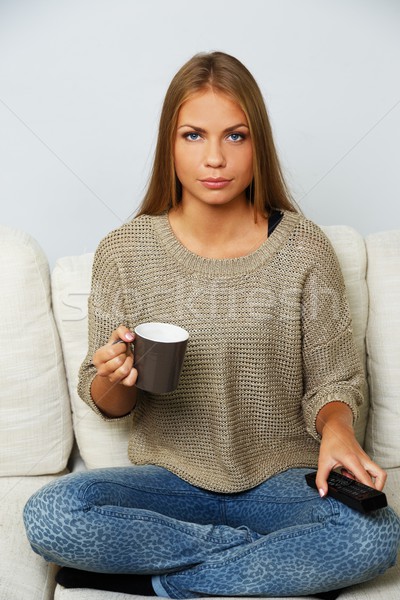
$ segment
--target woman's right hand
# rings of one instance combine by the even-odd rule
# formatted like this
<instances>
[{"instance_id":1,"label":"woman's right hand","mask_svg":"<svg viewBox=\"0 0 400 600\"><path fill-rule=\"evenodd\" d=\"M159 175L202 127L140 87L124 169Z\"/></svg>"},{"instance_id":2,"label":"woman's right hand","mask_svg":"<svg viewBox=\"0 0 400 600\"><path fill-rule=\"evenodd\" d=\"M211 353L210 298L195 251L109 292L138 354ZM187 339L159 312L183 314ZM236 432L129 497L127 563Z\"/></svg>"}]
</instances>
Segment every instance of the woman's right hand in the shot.
<instances>
[{"instance_id":1,"label":"woman's right hand","mask_svg":"<svg viewBox=\"0 0 400 600\"><path fill-rule=\"evenodd\" d=\"M132 387L136 383L138 372L133 366L134 357L131 345L134 339L134 335L127 327L120 325L111 335L107 344L98 349L94 355L92 361L97 370L97 375L106 379L112 384L121 384L128 387Z\"/></svg>"}]
</instances>

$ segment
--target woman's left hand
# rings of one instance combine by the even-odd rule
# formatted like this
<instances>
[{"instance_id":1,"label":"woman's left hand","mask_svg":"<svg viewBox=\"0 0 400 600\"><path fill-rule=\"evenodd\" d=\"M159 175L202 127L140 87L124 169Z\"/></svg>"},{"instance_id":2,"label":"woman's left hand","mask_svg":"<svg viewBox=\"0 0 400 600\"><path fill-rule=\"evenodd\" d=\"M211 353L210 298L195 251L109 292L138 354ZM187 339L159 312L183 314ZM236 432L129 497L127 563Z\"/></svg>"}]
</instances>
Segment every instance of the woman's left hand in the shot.
<instances>
[{"instance_id":1,"label":"woman's left hand","mask_svg":"<svg viewBox=\"0 0 400 600\"><path fill-rule=\"evenodd\" d=\"M345 404L341 402L332 402L321 409L317 419L317 429L321 435L322 439L320 448L316 481L317 488L321 496L325 496L328 491L327 479L331 470L341 467L342 473L378 490L382 490L385 484L387 476L386 472L373 462L361 447L356 438L352 424L353 419L351 409Z\"/></svg>"}]
</instances>

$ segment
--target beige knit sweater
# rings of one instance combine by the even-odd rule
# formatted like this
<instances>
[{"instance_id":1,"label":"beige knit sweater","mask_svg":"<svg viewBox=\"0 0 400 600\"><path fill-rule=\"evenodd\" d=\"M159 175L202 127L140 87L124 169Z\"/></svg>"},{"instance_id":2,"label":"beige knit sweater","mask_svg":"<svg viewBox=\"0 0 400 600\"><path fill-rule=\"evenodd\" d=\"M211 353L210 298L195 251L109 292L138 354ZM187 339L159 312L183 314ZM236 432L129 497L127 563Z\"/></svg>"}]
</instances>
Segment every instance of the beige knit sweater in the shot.
<instances>
[{"instance_id":1,"label":"beige knit sweater","mask_svg":"<svg viewBox=\"0 0 400 600\"><path fill-rule=\"evenodd\" d=\"M358 406L362 401L363 374L353 340L349 311L342 277L335 254L327 238L317 226L297 213L285 212L283 218L271 236L253 253L236 259L209 259L193 254L178 241L170 228L167 216L141 216L113 231L102 240L95 255L89 304L89 348L80 370L79 391L81 398L105 419L90 397L90 386L96 371L91 362L94 352L106 343L112 331L121 323L132 329L141 322L160 321L177 324L188 330L190 335L179 386L175 392L160 396L139 391L137 405L129 418L133 420L128 452L132 464L159 464L195 485L218 492L235 492L251 488L277 472L300 466L314 467L317 463L319 440L315 427L317 412L328 402L338 400L348 403L357 419Z\"/></svg>"}]
</instances>

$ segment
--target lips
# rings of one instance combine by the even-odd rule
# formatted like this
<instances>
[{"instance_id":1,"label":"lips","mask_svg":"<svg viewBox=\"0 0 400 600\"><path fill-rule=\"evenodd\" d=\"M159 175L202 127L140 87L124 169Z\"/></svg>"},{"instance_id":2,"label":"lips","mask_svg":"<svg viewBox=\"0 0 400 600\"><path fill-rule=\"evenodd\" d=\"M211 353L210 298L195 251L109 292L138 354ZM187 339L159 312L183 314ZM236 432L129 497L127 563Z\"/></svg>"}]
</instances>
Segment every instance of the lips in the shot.
<instances>
[{"instance_id":1,"label":"lips","mask_svg":"<svg viewBox=\"0 0 400 600\"><path fill-rule=\"evenodd\" d=\"M200 180L201 184L209 189L221 189L225 187L230 184L231 180L223 178L217 177L219 178L208 178Z\"/></svg>"}]
</instances>

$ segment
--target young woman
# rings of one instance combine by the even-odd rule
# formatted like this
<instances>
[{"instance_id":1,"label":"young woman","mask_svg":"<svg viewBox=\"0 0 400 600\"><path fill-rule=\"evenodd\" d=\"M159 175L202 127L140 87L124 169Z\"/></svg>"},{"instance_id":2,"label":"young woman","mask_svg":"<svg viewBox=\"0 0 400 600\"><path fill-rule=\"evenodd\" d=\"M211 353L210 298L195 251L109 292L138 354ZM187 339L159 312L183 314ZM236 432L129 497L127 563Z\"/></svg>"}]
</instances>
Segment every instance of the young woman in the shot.
<instances>
[{"instance_id":1,"label":"young woman","mask_svg":"<svg viewBox=\"0 0 400 600\"><path fill-rule=\"evenodd\" d=\"M327 478L331 470L339 467L348 475L381 491L387 474L367 456L354 437L353 425L362 401L363 374L354 344L343 279L334 252L322 231L294 208L283 180L262 95L250 72L236 59L221 52L196 55L174 77L164 101L153 171L139 216L111 233L100 244L95 255L89 310L89 351L80 371L79 395L103 419L132 419L132 431L128 452L133 466L72 474L54 481L32 497L25 508L26 530L33 549L47 559L63 566L57 579L68 587L99 587L174 598L213 596L290 596L323 593L371 579L394 564L399 542L399 519L389 507L364 516L327 496ZM136 324L148 321L170 322L188 329L190 337L178 390L159 396L137 390L132 343ZM317 467L317 492L306 485L304 474Z\"/></svg>"}]
</instances>

